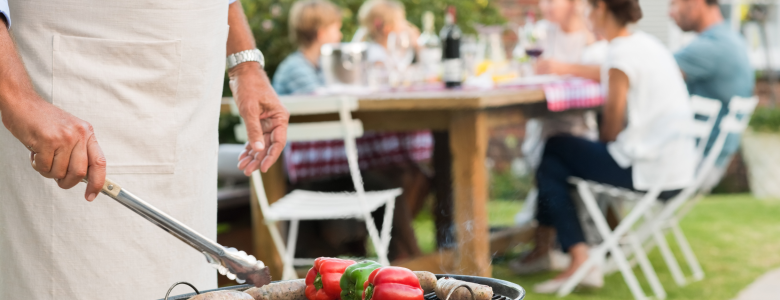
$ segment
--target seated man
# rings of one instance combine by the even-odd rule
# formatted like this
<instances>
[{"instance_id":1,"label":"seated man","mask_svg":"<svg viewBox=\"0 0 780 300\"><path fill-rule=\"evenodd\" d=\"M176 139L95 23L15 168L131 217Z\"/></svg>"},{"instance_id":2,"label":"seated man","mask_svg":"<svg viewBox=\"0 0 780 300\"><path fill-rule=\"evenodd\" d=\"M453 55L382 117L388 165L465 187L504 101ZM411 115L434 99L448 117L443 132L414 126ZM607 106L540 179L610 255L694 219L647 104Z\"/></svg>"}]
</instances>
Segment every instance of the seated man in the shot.
<instances>
[{"instance_id":1,"label":"seated man","mask_svg":"<svg viewBox=\"0 0 780 300\"><path fill-rule=\"evenodd\" d=\"M719 131L718 126L720 119L728 113L728 106L730 99L734 96L749 97L753 95L755 84L754 72L749 61L745 44L737 32L734 32L724 20L717 0L671 0L670 15L681 29L686 32L693 31L699 33L698 37L674 55L683 75L690 94L723 101L723 105L715 128L706 147L705 153L709 152ZM739 145L739 135L734 134L728 136L726 143L716 163L718 167L724 168L727 161L736 151Z\"/></svg>"}]
</instances>

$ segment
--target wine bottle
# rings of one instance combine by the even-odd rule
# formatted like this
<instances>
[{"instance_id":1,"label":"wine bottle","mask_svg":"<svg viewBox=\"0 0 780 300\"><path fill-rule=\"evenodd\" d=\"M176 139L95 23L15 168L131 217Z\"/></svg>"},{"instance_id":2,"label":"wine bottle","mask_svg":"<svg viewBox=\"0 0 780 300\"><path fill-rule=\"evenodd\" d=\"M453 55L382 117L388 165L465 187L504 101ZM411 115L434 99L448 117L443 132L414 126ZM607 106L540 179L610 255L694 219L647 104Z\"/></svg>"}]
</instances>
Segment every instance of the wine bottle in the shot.
<instances>
[{"instance_id":1,"label":"wine bottle","mask_svg":"<svg viewBox=\"0 0 780 300\"><path fill-rule=\"evenodd\" d=\"M461 86L461 84L463 77L463 70L460 52L460 43L462 32L460 28L455 23L456 19L454 7L450 6L445 18L445 25L440 32L440 36L442 47L443 80L447 88L453 88Z\"/></svg>"},{"instance_id":2,"label":"wine bottle","mask_svg":"<svg viewBox=\"0 0 780 300\"><path fill-rule=\"evenodd\" d=\"M418 62L422 68L424 79L427 82L437 81L441 71L442 51L441 42L434 30L434 14L427 10L423 15L423 31L418 39L418 44L421 48Z\"/></svg>"}]
</instances>

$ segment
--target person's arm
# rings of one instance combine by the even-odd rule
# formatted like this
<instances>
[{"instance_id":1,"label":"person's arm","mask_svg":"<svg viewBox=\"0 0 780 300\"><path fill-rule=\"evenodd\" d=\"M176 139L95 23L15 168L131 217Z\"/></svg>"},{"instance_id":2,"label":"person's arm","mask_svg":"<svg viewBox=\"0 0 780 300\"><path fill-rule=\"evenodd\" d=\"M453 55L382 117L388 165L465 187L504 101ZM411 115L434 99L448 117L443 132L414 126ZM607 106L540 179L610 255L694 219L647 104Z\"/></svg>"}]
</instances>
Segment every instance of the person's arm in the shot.
<instances>
[{"instance_id":1,"label":"person's arm","mask_svg":"<svg viewBox=\"0 0 780 300\"><path fill-rule=\"evenodd\" d=\"M722 51L718 51L718 46L708 40L697 38L687 46L673 55L686 82L709 78L713 74L719 61L718 54Z\"/></svg>"},{"instance_id":2,"label":"person's arm","mask_svg":"<svg viewBox=\"0 0 780 300\"><path fill-rule=\"evenodd\" d=\"M629 77L622 71L614 68L609 70L609 80L608 84L609 88L606 101L603 108L603 115L602 123L600 127L600 140L604 142L610 142L615 141L619 133L624 129L626 122L627 94L629 87Z\"/></svg>"},{"instance_id":3,"label":"person's arm","mask_svg":"<svg viewBox=\"0 0 780 300\"><path fill-rule=\"evenodd\" d=\"M600 81L600 65L573 64L560 62L555 60L543 59L536 62L536 74L546 74L569 75L590 79L596 81Z\"/></svg>"},{"instance_id":4,"label":"person's arm","mask_svg":"<svg viewBox=\"0 0 780 300\"><path fill-rule=\"evenodd\" d=\"M80 182L83 177L88 176L89 182L86 189L85 198L91 202L100 191L104 183L106 171L106 161L98 144L91 125L45 101L35 92L21 59L17 53L11 36L5 26L0 26L0 109L3 125L26 147L31 151L31 166L43 176L55 179L61 188L70 189ZM13 145L3 145L3 147L10 147Z\"/></svg>"},{"instance_id":5,"label":"person's arm","mask_svg":"<svg viewBox=\"0 0 780 300\"><path fill-rule=\"evenodd\" d=\"M7 28L10 28L10 12L7 0L0 0L0 25L2 25Z\"/></svg>"},{"instance_id":6,"label":"person's arm","mask_svg":"<svg viewBox=\"0 0 780 300\"><path fill-rule=\"evenodd\" d=\"M289 113L281 104L274 90L266 73L257 62L244 62L229 70L230 86L241 115L246 124L249 141L244 152L239 157L239 167L248 177L255 170L267 171L279 157L286 143L286 133L289 117ZM239 0L229 5L228 22L230 27L227 44L227 55L256 48L255 41Z\"/></svg>"}]
</instances>

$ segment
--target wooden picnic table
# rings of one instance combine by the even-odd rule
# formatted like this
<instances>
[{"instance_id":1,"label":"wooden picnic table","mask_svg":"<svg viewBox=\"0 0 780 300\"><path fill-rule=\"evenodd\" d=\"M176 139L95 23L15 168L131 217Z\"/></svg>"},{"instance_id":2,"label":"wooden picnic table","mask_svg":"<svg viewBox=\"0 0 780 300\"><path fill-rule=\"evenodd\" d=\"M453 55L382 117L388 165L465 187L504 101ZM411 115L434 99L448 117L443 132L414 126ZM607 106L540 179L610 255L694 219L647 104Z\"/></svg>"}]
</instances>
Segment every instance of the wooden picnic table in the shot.
<instances>
[{"instance_id":1,"label":"wooden picnic table","mask_svg":"<svg viewBox=\"0 0 780 300\"><path fill-rule=\"evenodd\" d=\"M488 176L485 162L490 128L523 123L528 117L546 113L544 92L539 88L514 88L476 91L448 90L444 91L389 92L358 96L359 104L352 116L361 120L366 130L383 131L434 130L434 168L436 172L436 195L439 199L451 197L453 215L452 221L455 226L456 248L441 249L434 253L409 260L395 263L415 270L425 270L437 273L455 273L490 277L492 272L487 208L488 194ZM252 200L252 211L255 240L255 253L274 270L277 279L281 272L281 260L276 252L256 200ZM281 163L277 163L263 178L268 201L272 203L286 194L285 179ZM319 115L293 116L290 123L338 120L338 115ZM283 104L286 97L280 97Z\"/></svg>"}]
</instances>

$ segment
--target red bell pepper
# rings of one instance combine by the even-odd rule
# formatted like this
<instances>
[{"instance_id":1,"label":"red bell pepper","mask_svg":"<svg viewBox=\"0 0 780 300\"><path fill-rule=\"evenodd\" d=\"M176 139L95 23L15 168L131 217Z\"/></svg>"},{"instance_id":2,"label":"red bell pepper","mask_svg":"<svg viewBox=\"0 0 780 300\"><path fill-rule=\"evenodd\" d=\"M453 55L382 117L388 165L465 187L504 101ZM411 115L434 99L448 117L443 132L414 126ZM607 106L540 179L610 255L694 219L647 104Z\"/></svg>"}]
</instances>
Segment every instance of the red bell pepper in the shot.
<instances>
[{"instance_id":1,"label":"red bell pepper","mask_svg":"<svg viewBox=\"0 0 780 300\"><path fill-rule=\"evenodd\" d=\"M363 300L424 300L424 294L417 277L411 270L400 267L383 267L373 271L364 285Z\"/></svg>"},{"instance_id":2,"label":"red bell pepper","mask_svg":"<svg viewBox=\"0 0 780 300\"><path fill-rule=\"evenodd\" d=\"M309 300L335 300L340 298L341 289L340 284L340 280L346 268L351 265L357 263L354 261L335 258L320 257L315 260L314 265L307 274L305 281L306 286L305 295Z\"/></svg>"}]
</instances>

